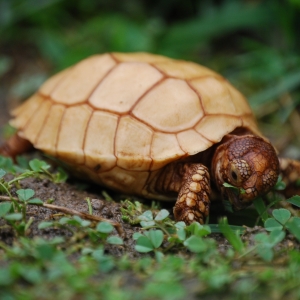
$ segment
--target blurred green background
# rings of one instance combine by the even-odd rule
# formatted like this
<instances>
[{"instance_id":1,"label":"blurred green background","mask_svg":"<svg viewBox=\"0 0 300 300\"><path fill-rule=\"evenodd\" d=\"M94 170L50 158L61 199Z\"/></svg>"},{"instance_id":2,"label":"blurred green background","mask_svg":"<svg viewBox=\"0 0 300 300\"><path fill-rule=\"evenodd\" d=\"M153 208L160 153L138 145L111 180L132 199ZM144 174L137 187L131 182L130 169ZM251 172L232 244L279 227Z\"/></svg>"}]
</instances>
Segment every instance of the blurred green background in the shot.
<instances>
[{"instance_id":1,"label":"blurred green background","mask_svg":"<svg viewBox=\"0 0 300 300\"><path fill-rule=\"evenodd\" d=\"M176 58L192 60L209 67L222 74L246 95L259 120L262 131L273 141L278 150L285 155L300 158L300 0L251 0L247 1L229 0L210 1L192 0L179 1L153 0L112 0L108 1L100 0L0 0L0 127L8 120L8 111L36 90L41 83L52 74L92 54L110 51L146 51L165 55Z\"/></svg>"}]
</instances>

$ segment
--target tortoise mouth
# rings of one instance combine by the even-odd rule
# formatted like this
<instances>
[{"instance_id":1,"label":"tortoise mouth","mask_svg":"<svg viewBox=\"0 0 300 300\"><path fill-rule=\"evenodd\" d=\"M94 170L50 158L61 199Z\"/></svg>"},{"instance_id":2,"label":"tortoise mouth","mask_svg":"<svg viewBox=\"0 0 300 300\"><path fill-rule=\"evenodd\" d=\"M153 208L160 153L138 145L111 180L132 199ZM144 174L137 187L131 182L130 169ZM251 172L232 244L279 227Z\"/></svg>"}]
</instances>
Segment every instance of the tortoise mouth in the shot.
<instances>
[{"instance_id":1,"label":"tortoise mouth","mask_svg":"<svg viewBox=\"0 0 300 300\"><path fill-rule=\"evenodd\" d=\"M240 192L238 189L232 188L225 188L225 193L222 194L226 196L224 197L227 201L227 198L231 204L234 211L238 211L244 209L250 205L250 203L246 202L244 202Z\"/></svg>"}]
</instances>

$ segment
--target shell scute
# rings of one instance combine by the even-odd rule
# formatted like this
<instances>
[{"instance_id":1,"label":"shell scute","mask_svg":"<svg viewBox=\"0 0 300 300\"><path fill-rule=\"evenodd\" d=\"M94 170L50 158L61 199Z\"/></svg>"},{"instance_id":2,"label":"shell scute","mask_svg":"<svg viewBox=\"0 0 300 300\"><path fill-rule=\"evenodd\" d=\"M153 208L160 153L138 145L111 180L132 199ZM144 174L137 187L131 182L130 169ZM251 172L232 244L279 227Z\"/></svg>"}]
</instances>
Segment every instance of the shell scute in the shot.
<instances>
[{"instance_id":1,"label":"shell scute","mask_svg":"<svg viewBox=\"0 0 300 300\"><path fill-rule=\"evenodd\" d=\"M151 157L153 161L151 168L151 170L154 170L159 169L166 165L168 163L175 160L181 157L185 154L182 150L179 145L175 134L171 134L155 132L153 136L153 138L151 148Z\"/></svg>"},{"instance_id":2,"label":"shell scute","mask_svg":"<svg viewBox=\"0 0 300 300\"><path fill-rule=\"evenodd\" d=\"M21 105L15 109L14 109L12 113L15 118L9 122L14 127L18 129L22 129L22 131L31 118L44 100L44 99L45 98L38 94L35 94L32 96L25 102Z\"/></svg>"},{"instance_id":3,"label":"shell scute","mask_svg":"<svg viewBox=\"0 0 300 300\"><path fill-rule=\"evenodd\" d=\"M73 67L69 68L68 68L54 75L50 78L44 83L42 85L39 90L40 91L38 92L47 97L49 97L56 87L63 81L65 77L67 77L70 72L72 68Z\"/></svg>"},{"instance_id":4,"label":"shell scute","mask_svg":"<svg viewBox=\"0 0 300 300\"><path fill-rule=\"evenodd\" d=\"M86 105L82 105L80 106L73 106L66 109L62 118L61 122L57 141L56 150L58 157L68 162L75 164L84 164L84 156L83 145L85 137L87 125L92 113L92 109Z\"/></svg>"},{"instance_id":5,"label":"shell scute","mask_svg":"<svg viewBox=\"0 0 300 300\"><path fill-rule=\"evenodd\" d=\"M203 113L198 95L193 91L185 81L178 79L169 78L154 87L140 100L133 110L132 114L147 124L159 131L166 132L178 132L189 128L195 125L203 115Z\"/></svg>"},{"instance_id":6,"label":"shell scute","mask_svg":"<svg viewBox=\"0 0 300 300\"><path fill-rule=\"evenodd\" d=\"M169 58L164 56L153 54L143 52L129 53L118 53L116 52L111 54L113 58L115 58L116 61L121 62L141 62L154 64L158 62L162 62L171 61L173 60Z\"/></svg>"},{"instance_id":7,"label":"shell scute","mask_svg":"<svg viewBox=\"0 0 300 300\"><path fill-rule=\"evenodd\" d=\"M231 96L232 102L234 104L236 113L239 115L243 115L248 114L252 116L252 119L254 119L253 116L250 106L244 96L236 89L230 84L228 84L227 87Z\"/></svg>"},{"instance_id":8,"label":"shell scute","mask_svg":"<svg viewBox=\"0 0 300 300\"><path fill-rule=\"evenodd\" d=\"M142 123L129 116L125 116L120 119L116 135L115 146L115 154L117 158L117 165L125 169L132 170L145 170L149 169L152 160L150 156L150 149L153 133L149 127Z\"/></svg>"},{"instance_id":9,"label":"shell scute","mask_svg":"<svg viewBox=\"0 0 300 300\"><path fill-rule=\"evenodd\" d=\"M99 111L95 111L92 116L89 122L86 133L84 145L85 163L87 166L93 169L97 172L103 172L111 168L116 165L116 158L114 154L114 146L115 136L117 128L119 116L110 113ZM97 169L96 166L100 166Z\"/></svg>"},{"instance_id":10,"label":"shell scute","mask_svg":"<svg viewBox=\"0 0 300 300\"><path fill-rule=\"evenodd\" d=\"M203 77L210 76L217 76L217 73L216 73L209 69L192 62L181 61L175 60L170 60L168 61L164 61L155 63L155 66L161 71L168 76L171 77L187 80L199 77L199 76Z\"/></svg>"},{"instance_id":11,"label":"shell scute","mask_svg":"<svg viewBox=\"0 0 300 300\"><path fill-rule=\"evenodd\" d=\"M47 117L52 104L51 102L46 100L46 101L41 102L39 109L38 107L39 112L33 115L29 120L25 127L23 132L25 136L30 136L31 140L30 140L34 145L35 143L37 138L44 124L44 122Z\"/></svg>"},{"instance_id":12,"label":"shell scute","mask_svg":"<svg viewBox=\"0 0 300 300\"><path fill-rule=\"evenodd\" d=\"M72 68L70 70L57 86L54 89L51 94L51 97L55 102L68 105L73 105L79 103L85 102L101 80L104 78L108 71L112 69L116 64L114 60L108 55L96 55L84 60L77 64Z\"/></svg>"},{"instance_id":13,"label":"shell scute","mask_svg":"<svg viewBox=\"0 0 300 300\"><path fill-rule=\"evenodd\" d=\"M43 126L35 143L35 147L44 151L50 155L56 156L56 144L59 132L61 121L62 118L65 111L65 106L58 104L54 104L50 109L47 117L44 122Z\"/></svg>"},{"instance_id":14,"label":"shell scute","mask_svg":"<svg viewBox=\"0 0 300 300\"><path fill-rule=\"evenodd\" d=\"M137 193L141 194L147 180L149 176L149 171L132 171L123 169L118 167L114 167L113 169L107 172L101 173L98 175L99 179L99 183L107 185L114 189L122 191L126 190L129 193Z\"/></svg>"},{"instance_id":15,"label":"shell scute","mask_svg":"<svg viewBox=\"0 0 300 300\"><path fill-rule=\"evenodd\" d=\"M257 126L256 120L254 119L252 114L250 115L244 116L242 119L243 127L251 131L255 134L263 138L265 138L259 130Z\"/></svg>"},{"instance_id":16,"label":"shell scute","mask_svg":"<svg viewBox=\"0 0 300 300\"><path fill-rule=\"evenodd\" d=\"M193 155L209 148L213 143L210 141L206 139L193 129L183 131L177 134L177 138L180 146L183 151L189 155Z\"/></svg>"},{"instance_id":17,"label":"shell scute","mask_svg":"<svg viewBox=\"0 0 300 300\"><path fill-rule=\"evenodd\" d=\"M118 113L127 113L131 108L142 95L164 76L159 71L148 64L137 62L125 62L117 65L105 78L98 86L89 99L89 102L94 108L107 110Z\"/></svg>"},{"instance_id":18,"label":"shell scute","mask_svg":"<svg viewBox=\"0 0 300 300\"><path fill-rule=\"evenodd\" d=\"M214 143L220 142L222 138L227 134L231 132L238 127L242 127L242 122L241 118L223 115L208 115L203 118L195 128L195 130L205 137L205 138ZM222 130L219 129L222 128Z\"/></svg>"},{"instance_id":19,"label":"shell scute","mask_svg":"<svg viewBox=\"0 0 300 300\"><path fill-rule=\"evenodd\" d=\"M206 114L228 114L232 115L236 114L236 107L232 101L231 93L230 94L225 80L221 80L217 78L209 76L210 77L205 77L190 81L191 86L197 91L200 96L204 110Z\"/></svg>"}]
</instances>

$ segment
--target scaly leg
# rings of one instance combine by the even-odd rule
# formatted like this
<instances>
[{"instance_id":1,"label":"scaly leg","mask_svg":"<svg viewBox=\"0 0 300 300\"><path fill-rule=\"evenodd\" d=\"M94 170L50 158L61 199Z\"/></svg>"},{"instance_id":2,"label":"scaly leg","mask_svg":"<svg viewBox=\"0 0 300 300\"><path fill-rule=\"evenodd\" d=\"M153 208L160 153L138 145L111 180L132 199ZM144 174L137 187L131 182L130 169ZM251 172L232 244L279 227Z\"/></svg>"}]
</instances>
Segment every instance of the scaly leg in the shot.
<instances>
[{"instance_id":1,"label":"scaly leg","mask_svg":"<svg viewBox=\"0 0 300 300\"><path fill-rule=\"evenodd\" d=\"M209 213L210 199L209 200L210 188L210 178L208 170L204 165L198 164L186 163L183 168L184 170L184 174L182 179L182 183L174 209L174 216L177 221L183 221L187 224L189 224L196 221L203 224L205 217L207 217Z\"/></svg>"},{"instance_id":2,"label":"scaly leg","mask_svg":"<svg viewBox=\"0 0 300 300\"><path fill-rule=\"evenodd\" d=\"M31 149L32 148L32 144L28 141L22 138L17 134L15 134L6 141L6 143L0 146L0 155L7 156L14 158L18 155L23 153Z\"/></svg>"},{"instance_id":3,"label":"scaly leg","mask_svg":"<svg viewBox=\"0 0 300 300\"><path fill-rule=\"evenodd\" d=\"M288 198L294 195L300 195L300 161L284 158L279 158L281 173L284 181L286 185L286 189L283 192Z\"/></svg>"}]
</instances>

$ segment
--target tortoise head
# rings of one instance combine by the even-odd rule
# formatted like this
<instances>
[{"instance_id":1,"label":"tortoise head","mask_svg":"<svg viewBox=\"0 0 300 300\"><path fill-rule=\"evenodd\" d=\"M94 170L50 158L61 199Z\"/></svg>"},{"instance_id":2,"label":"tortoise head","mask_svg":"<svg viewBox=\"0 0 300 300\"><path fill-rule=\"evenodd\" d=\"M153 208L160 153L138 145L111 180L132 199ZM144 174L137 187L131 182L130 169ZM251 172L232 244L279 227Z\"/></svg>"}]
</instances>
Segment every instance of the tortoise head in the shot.
<instances>
[{"instance_id":1,"label":"tortoise head","mask_svg":"<svg viewBox=\"0 0 300 300\"><path fill-rule=\"evenodd\" d=\"M244 136L231 136L216 148L212 163L212 175L218 187L222 194L224 200L229 200L235 210L239 210L251 204L256 197L267 193L276 184L279 173L279 161L275 150L271 144L259 137L250 135ZM225 187L223 183L227 183L237 188L237 189Z\"/></svg>"}]
</instances>

